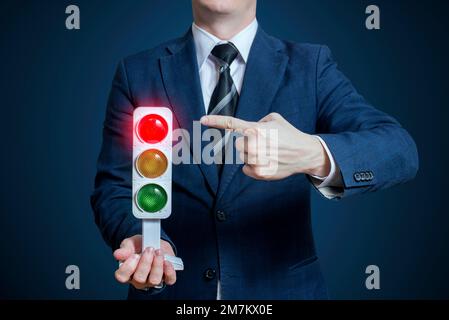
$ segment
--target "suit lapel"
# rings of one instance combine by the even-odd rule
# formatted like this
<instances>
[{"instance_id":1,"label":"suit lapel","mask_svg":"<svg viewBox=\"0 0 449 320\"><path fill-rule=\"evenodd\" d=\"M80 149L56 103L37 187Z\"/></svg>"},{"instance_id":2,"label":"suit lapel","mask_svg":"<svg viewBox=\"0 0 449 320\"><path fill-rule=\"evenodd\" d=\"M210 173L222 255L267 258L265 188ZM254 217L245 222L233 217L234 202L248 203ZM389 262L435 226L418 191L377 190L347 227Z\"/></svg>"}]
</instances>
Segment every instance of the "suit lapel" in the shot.
<instances>
[{"instance_id":1,"label":"suit lapel","mask_svg":"<svg viewBox=\"0 0 449 320\"><path fill-rule=\"evenodd\" d=\"M282 44L280 41L267 35L261 28L259 28L253 43L248 60L244 78L243 85L235 117L245 120L256 122L265 116L270 113L271 104L277 92L285 72L288 60L288 56L281 52ZM224 166L218 189L217 200L219 200L224 194L237 171L243 166L235 164ZM236 153L235 149L233 145L234 156Z\"/></svg>"},{"instance_id":2,"label":"suit lapel","mask_svg":"<svg viewBox=\"0 0 449 320\"><path fill-rule=\"evenodd\" d=\"M207 165L202 163L201 155L205 142L201 142L201 150L193 150L195 144L193 142L194 134L193 121L199 121L202 116L205 115L205 109L201 91L201 87L194 43L190 29L180 42L167 48L171 55L165 56L160 59L161 72L165 89L173 110L181 128L187 130L190 136L189 144L191 149L193 161L198 164L205 178L214 194L216 194L218 186L218 175L215 165ZM195 138L201 141L202 133L206 128L203 127L194 133L201 136Z\"/></svg>"}]
</instances>

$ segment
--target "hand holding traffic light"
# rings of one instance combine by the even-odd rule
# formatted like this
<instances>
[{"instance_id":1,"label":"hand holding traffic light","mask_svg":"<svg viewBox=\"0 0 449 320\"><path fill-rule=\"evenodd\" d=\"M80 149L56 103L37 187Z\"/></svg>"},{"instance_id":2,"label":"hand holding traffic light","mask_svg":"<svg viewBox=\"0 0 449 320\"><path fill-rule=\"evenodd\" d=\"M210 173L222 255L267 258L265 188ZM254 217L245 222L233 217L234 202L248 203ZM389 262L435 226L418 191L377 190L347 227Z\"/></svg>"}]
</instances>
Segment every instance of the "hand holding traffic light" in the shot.
<instances>
[{"instance_id":1,"label":"hand holding traffic light","mask_svg":"<svg viewBox=\"0 0 449 320\"><path fill-rule=\"evenodd\" d=\"M232 117L215 115L205 116L201 119L201 123L206 126L221 129L231 130L243 134L244 137L240 137L236 139L235 145L240 154L240 158L245 164L242 171L247 175L255 179L262 180L278 180L286 178L292 175L302 173L314 176L325 177L329 175L330 169L330 161L319 139L315 136L304 133L294 127L280 115L276 113L271 113L258 122L250 122ZM274 146L276 146L275 151L269 150Z\"/></svg>"},{"instance_id":2,"label":"hand holding traffic light","mask_svg":"<svg viewBox=\"0 0 449 320\"><path fill-rule=\"evenodd\" d=\"M137 235L123 240L120 248L114 251L114 257L122 263L115 273L116 280L122 283L129 283L138 289L143 289L160 285L163 282L168 285L173 285L176 281L176 272L169 261L164 261L164 255L175 256L172 247L168 242L161 240L161 249L155 251L148 247L142 254L142 235Z\"/></svg>"}]
</instances>

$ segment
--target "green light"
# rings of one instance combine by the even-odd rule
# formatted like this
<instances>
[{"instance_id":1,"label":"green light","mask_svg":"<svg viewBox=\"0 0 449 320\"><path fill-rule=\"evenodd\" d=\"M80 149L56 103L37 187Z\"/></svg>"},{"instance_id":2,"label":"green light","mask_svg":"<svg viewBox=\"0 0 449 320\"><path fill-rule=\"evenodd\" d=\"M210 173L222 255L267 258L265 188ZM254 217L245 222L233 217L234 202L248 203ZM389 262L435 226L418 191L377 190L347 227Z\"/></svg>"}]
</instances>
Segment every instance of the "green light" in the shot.
<instances>
[{"instance_id":1,"label":"green light","mask_svg":"<svg viewBox=\"0 0 449 320\"><path fill-rule=\"evenodd\" d=\"M139 191L137 195L137 204L143 211L153 213L157 212L164 208L167 203L167 194L165 190L159 185L155 184L149 184L142 187Z\"/></svg>"}]
</instances>

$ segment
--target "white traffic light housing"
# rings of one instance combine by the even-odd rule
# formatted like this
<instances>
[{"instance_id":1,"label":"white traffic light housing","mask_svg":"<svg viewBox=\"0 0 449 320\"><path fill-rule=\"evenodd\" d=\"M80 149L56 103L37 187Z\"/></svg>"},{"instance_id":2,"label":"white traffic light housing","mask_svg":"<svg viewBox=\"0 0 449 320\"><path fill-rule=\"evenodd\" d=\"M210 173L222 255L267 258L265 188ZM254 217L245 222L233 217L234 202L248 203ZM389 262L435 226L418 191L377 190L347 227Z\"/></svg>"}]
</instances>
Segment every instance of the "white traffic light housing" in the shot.
<instances>
[{"instance_id":1,"label":"white traffic light housing","mask_svg":"<svg viewBox=\"0 0 449 320\"><path fill-rule=\"evenodd\" d=\"M133 167L133 212L134 216L140 219L164 219L169 217L171 213L172 152L172 113L170 109L162 107L138 107L134 112Z\"/></svg>"},{"instance_id":2,"label":"white traffic light housing","mask_svg":"<svg viewBox=\"0 0 449 320\"><path fill-rule=\"evenodd\" d=\"M171 110L165 107L139 107L134 110L133 133L133 151L132 194L133 198L132 205L132 212L135 217L142 220L142 233L143 239L142 250L148 247L160 249L160 220L168 218L171 214L172 204L172 144L173 116ZM165 255L165 259L171 262L176 270L183 270L182 259Z\"/></svg>"}]
</instances>

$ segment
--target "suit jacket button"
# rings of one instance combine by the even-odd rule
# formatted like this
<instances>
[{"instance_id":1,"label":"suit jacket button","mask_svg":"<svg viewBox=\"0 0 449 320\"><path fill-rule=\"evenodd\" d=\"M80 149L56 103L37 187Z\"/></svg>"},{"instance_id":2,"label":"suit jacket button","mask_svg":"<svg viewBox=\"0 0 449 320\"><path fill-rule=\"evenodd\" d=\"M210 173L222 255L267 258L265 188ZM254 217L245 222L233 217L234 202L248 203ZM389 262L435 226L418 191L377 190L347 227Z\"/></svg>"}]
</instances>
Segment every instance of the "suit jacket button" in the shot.
<instances>
[{"instance_id":1,"label":"suit jacket button","mask_svg":"<svg viewBox=\"0 0 449 320\"><path fill-rule=\"evenodd\" d=\"M216 275L216 270L211 268L208 268L204 273L204 275L205 279L210 280L211 280L215 279Z\"/></svg>"},{"instance_id":2,"label":"suit jacket button","mask_svg":"<svg viewBox=\"0 0 449 320\"><path fill-rule=\"evenodd\" d=\"M361 177L360 173L355 173L354 176L354 178L356 182L360 182L361 181Z\"/></svg>"},{"instance_id":3,"label":"suit jacket button","mask_svg":"<svg viewBox=\"0 0 449 320\"><path fill-rule=\"evenodd\" d=\"M224 211L218 210L216 213L216 217L218 221L222 222L226 221L227 217L226 218L226 213Z\"/></svg>"},{"instance_id":4,"label":"suit jacket button","mask_svg":"<svg viewBox=\"0 0 449 320\"><path fill-rule=\"evenodd\" d=\"M366 181L368 180L368 176L366 172L362 172L360 175L361 177L361 181Z\"/></svg>"}]
</instances>

